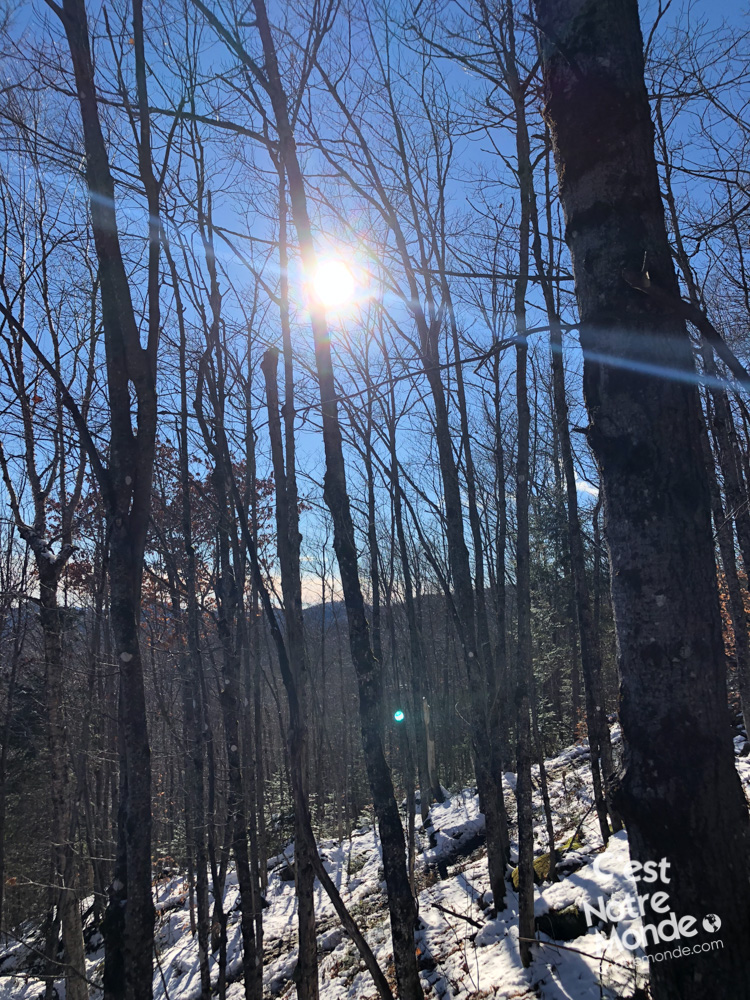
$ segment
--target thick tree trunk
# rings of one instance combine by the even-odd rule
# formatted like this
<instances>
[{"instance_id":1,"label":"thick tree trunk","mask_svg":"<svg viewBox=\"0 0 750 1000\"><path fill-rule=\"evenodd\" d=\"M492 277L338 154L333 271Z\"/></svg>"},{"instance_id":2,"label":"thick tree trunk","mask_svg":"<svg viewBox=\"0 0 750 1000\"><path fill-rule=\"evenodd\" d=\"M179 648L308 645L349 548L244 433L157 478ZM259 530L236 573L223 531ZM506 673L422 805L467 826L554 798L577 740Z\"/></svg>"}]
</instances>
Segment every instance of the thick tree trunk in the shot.
<instances>
[{"instance_id":1,"label":"thick tree trunk","mask_svg":"<svg viewBox=\"0 0 750 1000\"><path fill-rule=\"evenodd\" d=\"M5 716L3 721L2 738L2 745L0 749L0 933L4 928L5 880L5 837L7 806L7 766L16 683L20 655L22 648L22 630L16 622L13 626L13 644L10 656L9 673L6 690Z\"/></svg>"},{"instance_id":2,"label":"thick tree trunk","mask_svg":"<svg viewBox=\"0 0 750 1000\"><path fill-rule=\"evenodd\" d=\"M700 350L704 371L709 377L706 404L707 417L713 433L723 478L727 507L725 511L717 478L714 459L708 436L702 427L702 447L708 475L715 536L718 541L728 591L730 612L735 639L736 662L743 717L746 728L750 722L750 645L747 620L738 571L734 537L735 528L746 572L750 567L750 518L748 514L746 484L743 480L743 465L734 420L726 391L715 382L717 371L711 344L704 337ZM698 312L703 313L700 290L695 278L691 260L685 248L680 217L674 192L671 153L662 114L661 104L655 104L657 148L663 163L664 189L676 262L686 286L689 302Z\"/></svg>"},{"instance_id":3,"label":"thick tree trunk","mask_svg":"<svg viewBox=\"0 0 750 1000\"><path fill-rule=\"evenodd\" d=\"M159 210L150 173L150 149L143 52L143 22L140 2L133 5L133 16L140 123L139 159L150 207L148 346L142 346L120 244L115 205L115 189L100 121L84 0L63 0L62 9L54 5L66 32L81 115L92 227L99 269L111 430L107 469L89 439L89 456L107 511L110 547L110 618L120 676L123 774L120 787L127 797L119 806L120 837L118 875L112 885L109 913L102 925L106 948L105 997L148 1000L152 997L152 967L154 910L151 892L151 774L144 688L138 629L144 552L149 515L157 416L156 355L159 333L158 240L153 237ZM135 421L130 391L135 394Z\"/></svg>"},{"instance_id":4,"label":"thick tree trunk","mask_svg":"<svg viewBox=\"0 0 750 1000\"><path fill-rule=\"evenodd\" d=\"M130 533L114 528L110 544L110 615L115 646L119 650L121 717L125 782L121 782L121 800L118 821L119 836L123 843L126 862L111 887L110 920L105 917L105 944L115 953L121 952L120 974L105 980L105 994L109 991L113 998L135 1000L151 997L154 908L151 889L151 786L150 753L146 720L146 705L137 621L140 586L140 565L134 566ZM115 929L119 926L119 915L111 912L111 906L125 911L121 942Z\"/></svg>"},{"instance_id":5,"label":"thick tree trunk","mask_svg":"<svg viewBox=\"0 0 750 1000\"><path fill-rule=\"evenodd\" d=\"M73 887L66 887L60 900L60 912L61 932L66 964L65 982L66 1000L88 1000L89 994L86 978L85 952L80 906Z\"/></svg>"},{"instance_id":6,"label":"thick tree trunk","mask_svg":"<svg viewBox=\"0 0 750 1000\"><path fill-rule=\"evenodd\" d=\"M750 837L747 808L734 764L726 699L725 663L718 602L707 477L700 446L700 410L689 338L676 312L630 286L623 273L647 271L652 284L676 301L680 299L664 222L644 76L642 45L636 0L536 0L542 34L546 115L552 133L581 319L585 397L590 420L589 440L599 465L607 513L607 537L612 567L612 589L621 673L621 718L625 743L625 770L615 798L625 820L634 859L669 863L669 902L678 919L691 914L697 919L698 943L711 939L701 926L704 914L717 914L722 922L723 947L650 966L655 1000L708 1000L717 996L750 996L750 972L744 951L750 932L748 861ZM663 918L646 904L645 924L658 924ZM719 863L707 871L706 844ZM650 954L663 948L648 944Z\"/></svg>"}]
</instances>

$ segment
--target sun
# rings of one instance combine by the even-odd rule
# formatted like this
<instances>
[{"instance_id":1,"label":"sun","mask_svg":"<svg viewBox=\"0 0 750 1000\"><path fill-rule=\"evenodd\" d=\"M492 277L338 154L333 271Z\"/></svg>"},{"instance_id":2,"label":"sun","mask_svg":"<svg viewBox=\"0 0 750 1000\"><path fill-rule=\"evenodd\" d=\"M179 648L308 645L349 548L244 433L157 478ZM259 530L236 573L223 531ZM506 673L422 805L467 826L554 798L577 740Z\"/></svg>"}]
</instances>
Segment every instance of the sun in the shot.
<instances>
[{"instance_id":1,"label":"sun","mask_svg":"<svg viewBox=\"0 0 750 1000\"><path fill-rule=\"evenodd\" d=\"M355 278L350 268L342 260L330 258L319 262L311 283L313 293L317 301L327 309L334 309L342 307L352 301L354 297L356 286Z\"/></svg>"}]
</instances>

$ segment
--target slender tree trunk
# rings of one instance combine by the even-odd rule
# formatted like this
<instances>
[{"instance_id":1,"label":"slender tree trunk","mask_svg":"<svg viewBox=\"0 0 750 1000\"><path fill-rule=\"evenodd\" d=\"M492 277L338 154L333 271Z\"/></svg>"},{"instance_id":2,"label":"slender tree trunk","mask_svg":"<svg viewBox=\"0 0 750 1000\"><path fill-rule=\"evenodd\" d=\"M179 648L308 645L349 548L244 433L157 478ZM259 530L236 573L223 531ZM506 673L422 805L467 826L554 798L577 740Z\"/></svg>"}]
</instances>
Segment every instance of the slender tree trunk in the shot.
<instances>
[{"instance_id":1,"label":"slender tree trunk","mask_svg":"<svg viewBox=\"0 0 750 1000\"><path fill-rule=\"evenodd\" d=\"M309 677L302 610L299 519L295 453L295 413L294 376L289 309L286 190L284 165L279 163L279 239L281 284L280 295L285 391L283 440L277 385L277 352L270 350L264 356L262 367L265 378L270 437L276 492L277 549L281 573L290 671L282 676L287 690L289 709L288 741L295 823L295 882L298 912L298 961L295 977L300 1000L316 1000L319 994L314 896L314 859L317 847L309 818L308 775L308 736L307 732Z\"/></svg>"},{"instance_id":2,"label":"slender tree trunk","mask_svg":"<svg viewBox=\"0 0 750 1000\"><path fill-rule=\"evenodd\" d=\"M550 328L551 363L556 433L560 449L565 480L568 539L583 680L591 763L597 812L604 844L609 838L608 806L615 832L621 828L619 817L610 802L604 802L613 776L612 750L603 692L600 648L596 640L585 562L585 553L578 509L577 487L571 442L565 381L561 323L555 306L551 283L543 280L542 285ZM533 245L537 270L540 275L545 274L537 217Z\"/></svg>"},{"instance_id":3,"label":"slender tree trunk","mask_svg":"<svg viewBox=\"0 0 750 1000\"><path fill-rule=\"evenodd\" d=\"M318 303L311 310L316 362L320 388L326 470L324 484L324 499L331 513L334 527L334 540L347 612L351 653L359 685L361 723L366 766L379 826L388 895L396 974L401 1000L423 1000L416 959L414 936L416 913L406 866L404 834L382 741L382 687L381 666L373 655L358 573L357 552L347 488L335 382L332 367L331 350L325 313ZM287 99L279 73L275 45L263 0L254 0L256 22L263 50L268 89L279 139L281 158L288 177L292 217L296 230L305 271L309 276L315 272L316 258L307 206L305 188L287 108Z\"/></svg>"},{"instance_id":4,"label":"slender tree trunk","mask_svg":"<svg viewBox=\"0 0 750 1000\"><path fill-rule=\"evenodd\" d=\"M311 827L304 821L309 813L306 783L307 738L306 727L306 704L307 668L302 619L299 547L291 536L296 530L296 514L290 517L288 483L297 477L294 468L284 461L277 381L278 351L270 348L263 357L262 368L265 377L270 439L276 494L277 547L284 600L289 671L281 674L286 687L289 707L288 741L294 814L295 848L295 881L297 900L298 938L298 960L294 978L300 1000L316 1000L319 994L314 903L314 873L312 856L317 850Z\"/></svg>"},{"instance_id":5,"label":"slender tree trunk","mask_svg":"<svg viewBox=\"0 0 750 1000\"><path fill-rule=\"evenodd\" d=\"M60 568L47 562L46 567L40 558L37 562L40 585L40 617L44 641L50 782L52 857L54 883L57 888L56 902L67 968L65 974L66 996L73 1000L88 1000L88 987L85 981L85 957L80 912L72 880L73 866L69 860L72 853L72 846L68 834L71 810L68 770L69 766L67 738L62 703L64 672L60 609L58 605L58 588ZM57 940L55 936L54 948L56 960Z\"/></svg>"},{"instance_id":6,"label":"slender tree trunk","mask_svg":"<svg viewBox=\"0 0 750 1000\"><path fill-rule=\"evenodd\" d=\"M506 616L507 608L506 573L507 525L507 512L504 446L500 404L501 393L500 384L500 354L496 351L493 367L494 447L495 473L495 488L497 507L497 518L495 534L496 581L495 586L495 610L497 639L495 657L495 673L489 680L490 700L489 720L492 751L494 757L493 770L503 768L504 761L508 759L508 727L507 710L509 686L507 628Z\"/></svg>"},{"instance_id":7,"label":"slender tree trunk","mask_svg":"<svg viewBox=\"0 0 750 1000\"><path fill-rule=\"evenodd\" d=\"M527 354L525 299L526 279L522 276L515 284L515 315L518 340L516 351L516 390L518 421L518 433L516 475L516 587L518 636L516 665L517 769L517 784L516 788L519 856L519 928L521 961L527 967L531 960L531 940L535 936L534 913L533 822L531 774L532 752L530 706L533 667L532 660L529 525L529 438L530 416L527 382ZM522 221L521 258L520 272L527 275L528 235L528 208L522 205L522 214L525 218L525 229Z\"/></svg>"},{"instance_id":8,"label":"slender tree trunk","mask_svg":"<svg viewBox=\"0 0 750 1000\"><path fill-rule=\"evenodd\" d=\"M725 665L717 591L707 476L700 445L700 409L689 337L676 311L635 289L623 275L647 270L651 283L674 301L680 298L664 222L644 74L641 36L636 1L536 0L542 37L546 117L552 132L568 241L573 259L584 356L584 392L590 420L589 440L600 468L605 504L621 676L621 717L625 746L625 770L615 798L627 826L632 856L641 861L669 862L669 904L678 917L695 915L700 942L709 938L700 925L704 913L720 916L724 947L649 967L654 1000L708 1000L719 995L750 996L750 973L743 947L750 934L748 875L750 836L747 808L734 763L727 707ZM696 847L708 843L718 863L707 873L705 854ZM644 923L659 923L660 917L647 903ZM649 942L647 952L662 950Z\"/></svg>"},{"instance_id":9,"label":"slender tree trunk","mask_svg":"<svg viewBox=\"0 0 750 1000\"><path fill-rule=\"evenodd\" d=\"M201 359L196 402L196 411L207 447L213 458L212 482L218 516L217 535L218 560L217 597L217 629L222 651L222 668L220 698L226 745L228 777L227 820L228 834L235 862L240 896L241 932L243 948L243 980L246 1000L259 1000L262 985L257 974L256 932L255 926L258 895L254 888L249 855L245 809L246 800L241 762L239 717L242 646L246 633L239 619L243 611L241 595L244 585L243 565L234 533L236 516L231 501L235 484L224 429L224 369L219 338L221 302L213 250L209 200L208 215L200 218L210 284L211 325L207 333L208 347ZM205 386L210 392L213 416L211 431L203 409ZM221 914L221 947L226 947L226 915ZM210 370L210 357L215 353L216 372ZM244 518L244 510L236 512Z\"/></svg>"},{"instance_id":10,"label":"slender tree trunk","mask_svg":"<svg viewBox=\"0 0 750 1000\"><path fill-rule=\"evenodd\" d=\"M426 667L421 633L415 607L412 576L404 523L399 467L396 450L396 412L395 389L391 384L391 417L389 422L390 474L393 497L393 509L397 540L403 578L404 602L409 638L409 659L411 684L414 695L415 711L414 727L416 738L416 751L420 788L420 810L423 824L428 820L431 798L440 803L444 798L437 774L435 757L434 738L430 742L430 711L425 689Z\"/></svg>"},{"instance_id":11,"label":"slender tree trunk","mask_svg":"<svg viewBox=\"0 0 750 1000\"><path fill-rule=\"evenodd\" d=\"M542 797L550 859L549 866L549 881L559 881L556 869L557 857L555 847L554 823L549 791L545 764L543 739L538 716L538 699L536 690L532 690L531 703L532 732L536 757L540 775L540 786Z\"/></svg>"},{"instance_id":12,"label":"slender tree trunk","mask_svg":"<svg viewBox=\"0 0 750 1000\"><path fill-rule=\"evenodd\" d=\"M0 933L3 928L3 924L5 897L5 836L7 805L7 766L11 726L13 719L13 708L19 660L22 647L21 637L22 633L20 625L17 621L13 627L13 645L10 660L10 667L6 693L5 715L2 734L2 746L0 750Z\"/></svg>"},{"instance_id":13,"label":"slender tree trunk","mask_svg":"<svg viewBox=\"0 0 750 1000\"><path fill-rule=\"evenodd\" d=\"M448 283L443 278L443 296L449 307L456 372L457 391L461 431L461 445L464 455L467 501L474 553L474 581L477 641L478 651L485 678L487 703L484 708L484 725L488 738L483 751L489 754L485 766L491 790L486 807L488 835L488 865L492 869L493 897L498 879L500 863L507 862L509 844L502 778L502 754L503 738L500 732L500 699L506 695L502 685L502 673L496 668L490 637L485 588L484 547L477 497L476 479L472 454L468 415L460 354L460 345ZM504 656L506 622L498 619L498 647L502 664ZM497 910L503 903L500 898L495 905Z\"/></svg>"},{"instance_id":14,"label":"slender tree trunk","mask_svg":"<svg viewBox=\"0 0 750 1000\"><path fill-rule=\"evenodd\" d=\"M262 756L262 728L260 714L255 708L244 713L243 737L246 766L246 786L250 824L249 830L252 885L255 897L256 987L260 995L263 987L263 894L267 885L267 854L262 784L263 779ZM247 335L247 377L245 389L245 407L246 461L245 494L249 499L249 531L256 544L258 535L258 493L256 455L256 435L253 423L253 325L249 321ZM247 628L247 656L245 662L245 707L255 703L255 691L260 679L260 613L257 586L251 568L250 617ZM260 707L260 691L258 691L258 710Z\"/></svg>"},{"instance_id":15,"label":"slender tree trunk","mask_svg":"<svg viewBox=\"0 0 750 1000\"><path fill-rule=\"evenodd\" d=\"M187 751L186 758L187 808L190 813L190 824L195 855L198 952L202 1000L209 1000L211 988L209 953L210 916L208 892L208 862L205 799L205 743L203 721L205 711L200 646L198 596L195 549L193 545L193 513L191 499L191 480L189 468L187 373L187 341L179 278L172 256L167 247L166 254L170 269L177 310L180 339L180 403L179 458L182 510L182 532L185 551L185 595L187 614L186 652L183 658L184 681L183 688Z\"/></svg>"},{"instance_id":16,"label":"slender tree trunk","mask_svg":"<svg viewBox=\"0 0 750 1000\"><path fill-rule=\"evenodd\" d=\"M743 465L734 420L726 391L712 381L718 375L711 345L704 338L701 345L701 355L704 371L709 377L706 411L716 444L728 508L725 512L717 479L714 458L704 427L701 433L702 447L708 475L715 535L718 539L722 563L726 577L735 642L737 670L743 717L746 729L750 721L750 644L747 619L737 568L734 540L735 529L746 572L750 569L750 518L748 511L746 482L743 482ZM699 289L683 239L681 222L673 187L673 166L660 104L655 105L657 147L664 165L664 189L676 260L686 286L690 303L697 309L703 311Z\"/></svg>"},{"instance_id":17,"label":"slender tree trunk","mask_svg":"<svg viewBox=\"0 0 750 1000\"><path fill-rule=\"evenodd\" d=\"M747 618L738 571L732 518L726 515L716 474L714 458L705 428L701 430L705 462L708 473L714 529L714 534L717 539L727 590L734 641L738 683L743 719L747 732L747 723L750 718L750 686L748 682L750 667L750 645L748 638Z\"/></svg>"}]
</instances>

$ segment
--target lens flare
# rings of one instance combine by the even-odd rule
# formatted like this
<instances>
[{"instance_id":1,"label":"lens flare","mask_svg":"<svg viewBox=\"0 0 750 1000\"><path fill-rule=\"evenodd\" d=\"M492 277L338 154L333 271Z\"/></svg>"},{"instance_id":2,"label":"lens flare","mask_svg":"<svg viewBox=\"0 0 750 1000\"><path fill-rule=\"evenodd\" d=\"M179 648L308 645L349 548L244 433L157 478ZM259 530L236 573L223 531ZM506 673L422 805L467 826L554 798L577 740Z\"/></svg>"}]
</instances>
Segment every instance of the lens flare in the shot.
<instances>
[{"instance_id":1,"label":"lens flare","mask_svg":"<svg viewBox=\"0 0 750 1000\"><path fill-rule=\"evenodd\" d=\"M353 300L356 288L355 278L350 268L343 261L336 259L323 259L318 265L311 283L313 293L318 302L327 309L333 309L340 308Z\"/></svg>"}]
</instances>

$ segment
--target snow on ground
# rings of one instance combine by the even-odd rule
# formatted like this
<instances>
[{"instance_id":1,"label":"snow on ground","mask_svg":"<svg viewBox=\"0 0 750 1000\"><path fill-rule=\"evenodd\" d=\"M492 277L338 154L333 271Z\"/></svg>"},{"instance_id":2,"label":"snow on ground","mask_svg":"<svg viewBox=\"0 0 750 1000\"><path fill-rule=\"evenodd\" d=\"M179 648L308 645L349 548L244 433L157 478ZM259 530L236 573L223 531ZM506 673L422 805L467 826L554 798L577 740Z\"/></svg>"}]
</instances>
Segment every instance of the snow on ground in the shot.
<instances>
[{"instance_id":1,"label":"snow on ground","mask_svg":"<svg viewBox=\"0 0 750 1000\"><path fill-rule=\"evenodd\" d=\"M423 829L417 816L418 856L416 870L420 918L417 940L423 984L427 1000L483 1000L487 998L540 998L544 1000L606 1000L631 996L647 975L647 964L641 953L623 952L614 936L607 937L595 926L572 939L557 943L540 930L532 964L525 970L520 961L516 894L508 883L505 909L494 919L488 919L489 885L483 839L484 822L474 788L460 791L430 810L432 825ZM612 837L604 853L594 811L586 742L566 749L546 764L558 848L577 831L582 847L563 857L562 880L535 889L536 916L600 899L622 902L635 888L624 872L630 856L625 832ZM377 834L372 827L362 827L343 843L326 839L319 846L324 863L391 982L395 986L385 892ZM191 936L186 880L181 875L155 883L157 916L154 1000L192 1000L200 995L196 940ZM295 991L291 978L297 958L294 882L282 881L281 872L293 855L292 847L269 862L268 908L264 910L265 992L268 997L293 998ZM354 946L342 930L329 899L316 881L315 902L318 930L321 1000L370 1000L378 995ZM33 950L44 947L38 926L26 925L17 932L22 941L8 942L0 952L0 1000L37 1000L44 992ZM224 903L228 914L228 1000L242 999L239 893L235 874L229 872ZM548 849L536 768L535 773L535 846L539 853ZM94 935L86 973L91 982L100 984L103 967L101 937ZM505 775L506 801L512 824L515 816L514 774ZM743 784L750 789L750 757L736 757ZM627 914L614 927L620 935L639 922ZM620 742L619 727L613 727L613 742ZM213 982L217 977L216 959L211 959ZM64 1000L64 985L57 984L59 999ZM92 1000L100 1000L100 990L91 989ZM744 740L735 744L738 756L743 749Z\"/></svg>"}]
</instances>

